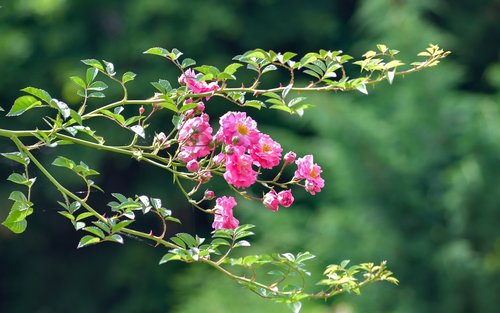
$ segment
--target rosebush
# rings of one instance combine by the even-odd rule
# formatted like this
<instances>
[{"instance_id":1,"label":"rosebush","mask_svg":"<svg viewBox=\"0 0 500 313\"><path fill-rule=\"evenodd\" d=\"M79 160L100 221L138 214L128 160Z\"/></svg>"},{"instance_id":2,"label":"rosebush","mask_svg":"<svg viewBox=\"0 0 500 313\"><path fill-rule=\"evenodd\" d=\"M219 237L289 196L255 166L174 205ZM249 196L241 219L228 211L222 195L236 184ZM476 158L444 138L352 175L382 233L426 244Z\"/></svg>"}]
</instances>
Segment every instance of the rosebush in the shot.
<instances>
[{"instance_id":1,"label":"rosebush","mask_svg":"<svg viewBox=\"0 0 500 313\"><path fill-rule=\"evenodd\" d=\"M310 52L298 60L293 52L278 53L256 49L237 56L222 71L211 65L196 66L196 61L184 57L178 49L151 48L144 53L163 57L179 69L178 86L162 78L152 84L156 92L147 99L129 99L127 86L137 75L129 71L118 75L112 62L89 59L81 60L88 67L83 77L74 76L70 78L79 88L78 95L83 99L78 108L72 108L40 88L30 87L22 89L27 94L18 98L7 113L8 117L18 117L30 109L43 108L53 111L42 119L47 126L36 125L30 130L0 129L0 136L12 140L17 151L1 153L5 157L23 167L23 172L11 174L7 179L26 188L27 192L13 191L8 198L14 202L3 225L16 233L23 233L27 226L27 217L35 211L30 195L37 178L30 173L35 167L62 195L60 214L69 220L76 230L84 232L77 248L105 242L125 243L124 237L151 241L166 250L160 264L172 261L208 264L263 298L289 304L294 312L300 311L302 299L326 299L345 292L359 293L362 286L375 281L398 282L383 262L377 265L371 262L350 266L348 261L327 266L322 280L317 283L324 288L318 291L305 291L306 262L316 257L308 252L295 253L283 252L235 257L234 250L249 246L254 226L246 221L240 225L237 212L240 200L261 201L262 206L276 212L293 204L295 192L305 192L313 196L325 186L321 166L315 163L313 153L301 156L283 147L268 134L261 132L256 121L245 112L233 109L239 107L260 109L268 108L302 116L311 105L302 94L309 92L357 91L368 95L368 87L385 80L391 83L397 75L406 75L435 65L450 53L433 44L419 54L424 60L406 65L396 58L398 51L379 44L376 51L367 51L359 61L341 51ZM192 207L212 216L212 239L182 232L168 238L167 231L171 223L180 223L175 211L167 207L162 200L143 194L133 196L111 193L115 200L108 203L108 211L93 207L90 200L96 190L105 192L93 179L99 172L81 160L75 161L60 155L52 162L53 166L65 168L80 178L85 188L82 196L68 189L63 179L57 178L48 166L39 161L37 154L41 149L55 149L63 145L80 145L93 149L126 155L169 173L173 182ZM102 118L127 131L128 138L111 138L106 132L93 126L92 120ZM215 124L215 118L207 113L206 108L214 97L222 98L233 105ZM157 217L162 226L161 233L145 232L133 227L143 214ZM267 73L281 69L289 73L289 81L270 88L263 88ZM104 97L110 81L124 90L122 99L104 104L96 100ZM225 179L233 194L207 189L205 184L213 179ZM243 67L252 72L255 78L247 86L235 76ZM164 120L167 114L171 116L172 126L155 128L154 120ZM348 75L351 64L361 67L361 74L353 78Z\"/></svg>"}]
</instances>

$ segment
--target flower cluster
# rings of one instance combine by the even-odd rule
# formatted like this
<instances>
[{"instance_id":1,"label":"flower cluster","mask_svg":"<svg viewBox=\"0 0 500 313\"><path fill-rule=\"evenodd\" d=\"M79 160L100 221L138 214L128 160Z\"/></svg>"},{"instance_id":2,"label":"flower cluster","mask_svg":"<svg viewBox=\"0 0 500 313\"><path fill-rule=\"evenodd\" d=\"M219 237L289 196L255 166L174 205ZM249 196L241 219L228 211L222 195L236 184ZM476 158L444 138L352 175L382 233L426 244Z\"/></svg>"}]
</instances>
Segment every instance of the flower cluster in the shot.
<instances>
[{"instance_id":1,"label":"flower cluster","mask_svg":"<svg viewBox=\"0 0 500 313\"><path fill-rule=\"evenodd\" d=\"M260 132L255 121L244 112L228 112L219 118L219 130L214 134L210 124L209 115L204 112L205 104L199 101L195 109L187 110L184 115L184 119L179 127L178 136L179 151L178 159L185 164L188 171L197 175L201 184L211 179L211 171L220 171L227 183L238 189L244 189L248 188L257 182L269 190L261 199L264 206L274 211L278 211L279 206L288 207L295 201L289 186L294 184L304 187L309 193L313 195L324 187L324 180L320 177L321 168L313 162L313 156L309 155L296 159L295 152L287 152L283 158L284 163L279 173L274 180L265 182L257 180L262 169L270 170L281 164L283 150L281 145L267 134ZM233 208L236 204L234 198L224 196L216 199L216 205L213 211L215 217L212 227L216 229L237 227L239 223L233 215ZM179 79L180 83L185 84L194 93L200 93L213 92L219 89L217 82L208 83L200 79L200 75L189 69ZM283 183L276 183L285 167L294 163L298 166L291 181ZM194 100L188 99L185 104L192 103ZM281 191L274 190L279 186Z\"/></svg>"}]
</instances>

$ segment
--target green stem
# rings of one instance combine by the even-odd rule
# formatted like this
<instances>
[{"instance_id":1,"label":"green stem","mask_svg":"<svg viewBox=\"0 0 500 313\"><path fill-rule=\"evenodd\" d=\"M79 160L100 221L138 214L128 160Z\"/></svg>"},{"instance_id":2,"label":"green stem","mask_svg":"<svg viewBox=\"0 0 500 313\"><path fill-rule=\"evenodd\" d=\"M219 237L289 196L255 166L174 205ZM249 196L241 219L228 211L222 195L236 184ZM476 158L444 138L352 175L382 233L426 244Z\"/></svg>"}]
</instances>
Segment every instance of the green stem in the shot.
<instances>
[{"instance_id":1,"label":"green stem","mask_svg":"<svg viewBox=\"0 0 500 313\"><path fill-rule=\"evenodd\" d=\"M49 180L57 189L61 193L65 196L71 198L81 204L86 210L90 212L100 220L107 223L106 218L100 214L80 198L60 184L50 173L33 155L26 147L16 136L12 136L11 139L15 144L21 152L25 153L30 159L37 167Z\"/></svg>"}]
</instances>

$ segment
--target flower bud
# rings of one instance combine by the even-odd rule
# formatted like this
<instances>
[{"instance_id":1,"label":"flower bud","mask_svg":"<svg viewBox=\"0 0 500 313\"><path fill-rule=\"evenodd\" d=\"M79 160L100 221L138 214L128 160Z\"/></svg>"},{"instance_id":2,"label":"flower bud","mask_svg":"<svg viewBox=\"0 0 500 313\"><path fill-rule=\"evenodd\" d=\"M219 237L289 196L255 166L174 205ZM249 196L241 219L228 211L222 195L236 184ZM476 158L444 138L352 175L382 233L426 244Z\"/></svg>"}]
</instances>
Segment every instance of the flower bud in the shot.
<instances>
[{"instance_id":1,"label":"flower bud","mask_svg":"<svg viewBox=\"0 0 500 313\"><path fill-rule=\"evenodd\" d=\"M141 115L142 116L145 111L145 109L143 105L141 105L141 107L139 109L139 115Z\"/></svg>"},{"instance_id":2,"label":"flower bud","mask_svg":"<svg viewBox=\"0 0 500 313\"><path fill-rule=\"evenodd\" d=\"M272 190L263 196L263 203L265 207L270 209L273 211L278 211L279 205L279 201L276 192L273 190Z\"/></svg>"},{"instance_id":3,"label":"flower bud","mask_svg":"<svg viewBox=\"0 0 500 313\"><path fill-rule=\"evenodd\" d=\"M290 164L294 162L296 158L296 154L294 152L290 151L291 152L286 153L284 157L284 160L285 162Z\"/></svg>"},{"instance_id":4,"label":"flower bud","mask_svg":"<svg viewBox=\"0 0 500 313\"><path fill-rule=\"evenodd\" d=\"M215 198L215 194L214 191L210 190L206 190L204 194L204 198L208 200L211 200Z\"/></svg>"},{"instance_id":5,"label":"flower bud","mask_svg":"<svg viewBox=\"0 0 500 313\"><path fill-rule=\"evenodd\" d=\"M199 176L201 183L205 183L209 181L212 177L212 176L211 172L207 171L203 171L205 172L202 172L200 176Z\"/></svg>"},{"instance_id":6,"label":"flower bud","mask_svg":"<svg viewBox=\"0 0 500 313\"><path fill-rule=\"evenodd\" d=\"M200 169L199 162L197 160L193 159L187 163L186 168L191 172L195 172L199 170Z\"/></svg>"}]
</instances>

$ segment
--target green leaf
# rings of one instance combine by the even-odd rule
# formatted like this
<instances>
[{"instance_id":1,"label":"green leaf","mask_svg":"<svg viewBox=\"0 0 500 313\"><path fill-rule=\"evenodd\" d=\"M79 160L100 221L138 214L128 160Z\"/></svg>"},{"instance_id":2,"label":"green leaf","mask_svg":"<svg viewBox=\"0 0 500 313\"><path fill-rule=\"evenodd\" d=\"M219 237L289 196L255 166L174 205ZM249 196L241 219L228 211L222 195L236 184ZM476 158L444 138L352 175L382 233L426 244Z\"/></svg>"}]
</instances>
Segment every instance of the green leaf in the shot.
<instances>
[{"instance_id":1,"label":"green leaf","mask_svg":"<svg viewBox=\"0 0 500 313\"><path fill-rule=\"evenodd\" d=\"M135 73L128 71L129 72L125 72L122 77L122 83L124 84L130 81L133 81L135 79L136 75Z\"/></svg>"},{"instance_id":2,"label":"green leaf","mask_svg":"<svg viewBox=\"0 0 500 313\"><path fill-rule=\"evenodd\" d=\"M179 246L183 248L186 248L186 245L184 241L177 237L171 237L170 240Z\"/></svg>"},{"instance_id":3,"label":"green leaf","mask_svg":"<svg viewBox=\"0 0 500 313\"><path fill-rule=\"evenodd\" d=\"M21 89L21 90L34 96L38 98L47 103L50 103L52 99L49 93L44 90L37 88L31 87L27 87L23 89Z\"/></svg>"},{"instance_id":4,"label":"green leaf","mask_svg":"<svg viewBox=\"0 0 500 313\"><path fill-rule=\"evenodd\" d=\"M58 156L52 163L52 165L61 167L65 167L69 169L73 169L76 165L75 162L67 158L60 156Z\"/></svg>"},{"instance_id":5,"label":"green leaf","mask_svg":"<svg viewBox=\"0 0 500 313\"><path fill-rule=\"evenodd\" d=\"M23 174L15 173L13 173L6 179L17 184L20 184L25 185L31 187L35 181L37 179L35 178L29 179Z\"/></svg>"},{"instance_id":6,"label":"green leaf","mask_svg":"<svg viewBox=\"0 0 500 313\"><path fill-rule=\"evenodd\" d=\"M22 202L27 203L28 201L26 197L23 192L17 191L12 191L8 199L17 202Z\"/></svg>"},{"instance_id":7,"label":"green leaf","mask_svg":"<svg viewBox=\"0 0 500 313\"><path fill-rule=\"evenodd\" d=\"M104 238L105 236L103 231L99 228L95 226L89 226L82 229L88 232L101 238Z\"/></svg>"},{"instance_id":8,"label":"green leaf","mask_svg":"<svg viewBox=\"0 0 500 313\"><path fill-rule=\"evenodd\" d=\"M244 104L244 106L257 108L258 109L260 110L262 107L266 107L266 106L262 101L256 100L249 100L251 101L246 101Z\"/></svg>"},{"instance_id":9,"label":"green leaf","mask_svg":"<svg viewBox=\"0 0 500 313\"><path fill-rule=\"evenodd\" d=\"M86 246L100 242L100 238L89 235L85 235L87 236L82 237L77 247L77 248L81 248L85 246Z\"/></svg>"},{"instance_id":10,"label":"green leaf","mask_svg":"<svg viewBox=\"0 0 500 313\"><path fill-rule=\"evenodd\" d=\"M88 90L98 91L102 91L108 88L108 85L101 81L96 81L94 82L88 86Z\"/></svg>"},{"instance_id":11,"label":"green leaf","mask_svg":"<svg viewBox=\"0 0 500 313\"><path fill-rule=\"evenodd\" d=\"M181 125L184 118L184 115L180 114L182 115L174 115L172 118L172 122L176 129L179 129Z\"/></svg>"},{"instance_id":12,"label":"green leaf","mask_svg":"<svg viewBox=\"0 0 500 313\"><path fill-rule=\"evenodd\" d=\"M173 102L163 102L159 103L159 105L176 113L178 113L178 109L177 108Z\"/></svg>"},{"instance_id":13,"label":"green leaf","mask_svg":"<svg viewBox=\"0 0 500 313\"><path fill-rule=\"evenodd\" d=\"M8 153L1 153L2 156L9 159L19 163L25 166L29 164L30 162L30 160L28 156L23 153L19 152L12 152Z\"/></svg>"},{"instance_id":14,"label":"green leaf","mask_svg":"<svg viewBox=\"0 0 500 313\"><path fill-rule=\"evenodd\" d=\"M126 227L135 221L133 220L127 220L125 221L121 221L112 227L112 231L113 233L118 232L122 229Z\"/></svg>"},{"instance_id":15,"label":"green leaf","mask_svg":"<svg viewBox=\"0 0 500 313\"><path fill-rule=\"evenodd\" d=\"M13 232L17 234L23 233L26 230L27 226L27 221L23 219L19 221L13 222L4 221L2 224Z\"/></svg>"},{"instance_id":16,"label":"green leaf","mask_svg":"<svg viewBox=\"0 0 500 313\"><path fill-rule=\"evenodd\" d=\"M243 66L243 64L237 63L233 63L227 66L226 67L223 72L229 74L229 75L233 75L237 70L239 68Z\"/></svg>"},{"instance_id":17,"label":"green leaf","mask_svg":"<svg viewBox=\"0 0 500 313\"><path fill-rule=\"evenodd\" d=\"M92 67L87 69L86 76L87 85L91 84L92 82L96 77L98 73L99 72L97 68Z\"/></svg>"},{"instance_id":18,"label":"green leaf","mask_svg":"<svg viewBox=\"0 0 500 313\"><path fill-rule=\"evenodd\" d=\"M245 240L240 240L242 241L238 241L233 247L233 248L242 247L247 247L251 246L250 242L249 242Z\"/></svg>"},{"instance_id":19,"label":"green leaf","mask_svg":"<svg viewBox=\"0 0 500 313\"><path fill-rule=\"evenodd\" d=\"M269 65L263 68L265 69L262 70L262 74L266 73L267 72L277 70L277 67L275 65L271 64Z\"/></svg>"},{"instance_id":20,"label":"green leaf","mask_svg":"<svg viewBox=\"0 0 500 313\"><path fill-rule=\"evenodd\" d=\"M80 77L76 76L73 76L69 78L75 83L75 84L84 89L86 89L86 84Z\"/></svg>"},{"instance_id":21,"label":"green leaf","mask_svg":"<svg viewBox=\"0 0 500 313\"><path fill-rule=\"evenodd\" d=\"M104 72L104 68L100 62L98 60L94 59L83 59L85 60L81 60L81 62L87 65L97 69Z\"/></svg>"},{"instance_id":22,"label":"green leaf","mask_svg":"<svg viewBox=\"0 0 500 313\"><path fill-rule=\"evenodd\" d=\"M37 107L42 105L41 101L37 100L35 97L31 96L21 96L15 100L14 104L11 109L6 115L7 116L18 116L22 114L28 110L34 107Z\"/></svg>"},{"instance_id":23,"label":"green leaf","mask_svg":"<svg viewBox=\"0 0 500 313\"><path fill-rule=\"evenodd\" d=\"M84 212L80 214L76 217L75 221L79 221L89 217L93 216L95 215L91 212ZM77 203L79 202L74 202Z\"/></svg>"},{"instance_id":24,"label":"green leaf","mask_svg":"<svg viewBox=\"0 0 500 313\"><path fill-rule=\"evenodd\" d=\"M196 102L191 102L193 103L186 104L181 107L179 111L180 112L182 113L188 110L196 108L199 104Z\"/></svg>"},{"instance_id":25,"label":"green leaf","mask_svg":"<svg viewBox=\"0 0 500 313\"><path fill-rule=\"evenodd\" d=\"M122 236L118 234L115 234L108 236L103 239L108 240L113 242L116 242L122 244L124 243L124 240Z\"/></svg>"},{"instance_id":26,"label":"green leaf","mask_svg":"<svg viewBox=\"0 0 500 313\"><path fill-rule=\"evenodd\" d=\"M187 58L182 61L181 66L182 68L186 68L192 66L196 64L196 61L190 58Z\"/></svg>"},{"instance_id":27,"label":"green leaf","mask_svg":"<svg viewBox=\"0 0 500 313\"><path fill-rule=\"evenodd\" d=\"M89 96L87 97L92 98L105 98L105 94L101 92L93 92L87 95Z\"/></svg>"},{"instance_id":28,"label":"green leaf","mask_svg":"<svg viewBox=\"0 0 500 313\"><path fill-rule=\"evenodd\" d=\"M179 260L181 259L180 255L171 253L168 253L164 255L160 261L159 264L163 264L168 262L170 261Z\"/></svg>"},{"instance_id":29,"label":"green leaf","mask_svg":"<svg viewBox=\"0 0 500 313\"><path fill-rule=\"evenodd\" d=\"M145 54L160 55L158 56L166 57L170 52L167 50L163 48L159 47L154 47L142 52Z\"/></svg>"},{"instance_id":30,"label":"green leaf","mask_svg":"<svg viewBox=\"0 0 500 313\"><path fill-rule=\"evenodd\" d=\"M74 110L70 110L70 115L73 120L80 125L82 125L83 122L81 116Z\"/></svg>"},{"instance_id":31,"label":"green leaf","mask_svg":"<svg viewBox=\"0 0 500 313\"><path fill-rule=\"evenodd\" d=\"M52 99L50 103L51 103L51 105L56 107L59 112L60 112L64 119L67 119L71 114L70 109L66 103L62 101L60 101L56 99Z\"/></svg>"},{"instance_id":32,"label":"green leaf","mask_svg":"<svg viewBox=\"0 0 500 313\"><path fill-rule=\"evenodd\" d=\"M114 76L116 73L114 69L114 64L110 62L103 60L103 62L105 65L105 69L107 73L111 76Z\"/></svg>"},{"instance_id":33,"label":"green leaf","mask_svg":"<svg viewBox=\"0 0 500 313\"><path fill-rule=\"evenodd\" d=\"M0 111L5 111L1 106L0 107Z\"/></svg>"},{"instance_id":34,"label":"green leaf","mask_svg":"<svg viewBox=\"0 0 500 313\"><path fill-rule=\"evenodd\" d=\"M140 137L145 139L145 133L144 128L140 125L135 125L129 128Z\"/></svg>"},{"instance_id":35,"label":"green leaf","mask_svg":"<svg viewBox=\"0 0 500 313\"><path fill-rule=\"evenodd\" d=\"M181 240L187 244L187 247L192 247L197 245L196 240L193 236L187 233L179 233L175 235L181 239Z\"/></svg>"}]
</instances>

